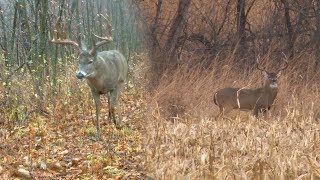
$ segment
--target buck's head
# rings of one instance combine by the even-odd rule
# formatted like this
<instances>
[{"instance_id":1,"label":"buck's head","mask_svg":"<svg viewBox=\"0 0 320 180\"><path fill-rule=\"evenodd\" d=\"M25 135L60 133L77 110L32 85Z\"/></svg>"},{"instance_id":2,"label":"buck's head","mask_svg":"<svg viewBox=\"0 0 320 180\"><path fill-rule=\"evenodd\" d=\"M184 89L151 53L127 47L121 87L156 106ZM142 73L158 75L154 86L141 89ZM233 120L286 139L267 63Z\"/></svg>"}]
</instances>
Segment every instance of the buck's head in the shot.
<instances>
[{"instance_id":1,"label":"buck's head","mask_svg":"<svg viewBox=\"0 0 320 180\"><path fill-rule=\"evenodd\" d=\"M78 43L69 39L67 31L66 24L64 24L64 31L62 35L61 36L60 29L60 17L57 19L54 30L52 32L52 40L50 40L50 42L58 44L68 45L72 45L79 53L80 54L79 59L79 67L76 76L78 79L82 79L91 77L95 75L96 72L97 74L96 68L97 49L101 46L110 42L113 41L112 34L112 30L111 21L107 18L102 15L101 15L107 22L108 29L107 30L108 34L106 36L102 37L92 34L92 39L94 40L97 38L102 40L96 43L94 41L94 47L89 51L81 47L81 40L79 35Z\"/></svg>"},{"instance_id":2,"label":"buck's head","mask_svg":"<svg viewBox=\"0 0 320 180\"><path fill-rule=\"evenodd\" d=\"M264 82L265 87L276 88L278 87L278 79L281 75L282 71L286 69L288 67L288 63L286 60L285 63L286 63L284 67L280 69L275 73L273 72L271 73L267 71L264 69L259 68L259 64L257 62L257 69L261 71L265 79L265 84Z\"/></svg>"},{"instance_id":3,"label":"buck's head","mask_svg":"<svg viewBox=\"0 0 320 180\"><path fill-rule=\"evenodd\" d=\"M91 54L90 52L84 50L80 53L79 60L79 65L78 69L76 73L76 77L79 79L88 78L94 76L96 71L96 63L95 65L96 60L96 56L95 54Z\"/></svg>"}]
</instances>

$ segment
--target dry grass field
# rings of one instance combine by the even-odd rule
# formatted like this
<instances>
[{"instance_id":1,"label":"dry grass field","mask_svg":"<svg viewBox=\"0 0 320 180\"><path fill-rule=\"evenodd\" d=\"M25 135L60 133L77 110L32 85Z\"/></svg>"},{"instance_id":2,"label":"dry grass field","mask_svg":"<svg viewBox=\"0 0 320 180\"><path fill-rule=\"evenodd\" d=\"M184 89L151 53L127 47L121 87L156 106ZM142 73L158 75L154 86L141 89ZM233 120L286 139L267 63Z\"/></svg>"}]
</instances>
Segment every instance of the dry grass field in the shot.
<instances>
[{"instance_id":1,"label":"dry grass field","mask_svg":"<svg viewBox=\"0 0 320 180\"><path fill-rule=\"evenodd\" d=\"M261 86L263 82L262 73L253 67L247 71L239 69L232 59L213 64L210 68L204 69L200 66L191 68L183 65L171 75L166 76L160 80L159 86L151 93L147 99L149 110L146 116L144 124L145 132L142 132L146 156L144 160L149 175L158 179L320 179L320 71L313 68L313 55L306 53L289 60L289 68L285 70L280 78L278 95L273 107L267 117L258 119L251 116L251 112L242 112L235 110L225 118L214 118L218 113L218 108L212 101L213 95L216 90L223 87L240 87L253 88ZM268 71L276 71L281 65L281 60L268 59L268 57L263 57L260 62Z\"/></svg>"}]
</instances>

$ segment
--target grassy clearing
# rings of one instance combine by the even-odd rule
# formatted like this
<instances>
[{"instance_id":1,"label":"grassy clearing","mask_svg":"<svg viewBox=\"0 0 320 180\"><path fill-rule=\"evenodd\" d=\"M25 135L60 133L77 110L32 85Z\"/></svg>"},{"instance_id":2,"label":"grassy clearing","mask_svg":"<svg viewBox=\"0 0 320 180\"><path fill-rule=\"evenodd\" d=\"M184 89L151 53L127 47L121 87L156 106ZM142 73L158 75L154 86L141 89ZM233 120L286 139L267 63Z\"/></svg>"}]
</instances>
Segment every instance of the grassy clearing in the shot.
<instances>
[{"instance_id":1,"label":"grassy clearing","mask_svg":"<svg viewBox=\"0 0 320 180\"><path fill-rule=\"evenodd\" d=\"M229 114L229 119L215 118L218 113L218 109L212 101L213 95L217 89L228 86L253 88L261 86L263 81L261 73L253 68L246 70L239 69L231 60L222 64L213 64L210 70L194 67L182 66L170 76L161 79L159 85L148 99L149 112L144 124L146 129L143 138L145 143L146 157L145 162L150 176L162 179L170 178L175 179L247 179L316 179L320 177L320 96L319 92L320 78L320 73L312 68L314 61L312 55L305 54L298 59L290 60L290 65L280 78L279 93L274 105L268 117L258 120L252 117L249 112L240 112L236 110ZM264 58L261 62L270 71L280 68L281 60L274 63L266 63L268 59Z\"/></svg>"}]
</instances>

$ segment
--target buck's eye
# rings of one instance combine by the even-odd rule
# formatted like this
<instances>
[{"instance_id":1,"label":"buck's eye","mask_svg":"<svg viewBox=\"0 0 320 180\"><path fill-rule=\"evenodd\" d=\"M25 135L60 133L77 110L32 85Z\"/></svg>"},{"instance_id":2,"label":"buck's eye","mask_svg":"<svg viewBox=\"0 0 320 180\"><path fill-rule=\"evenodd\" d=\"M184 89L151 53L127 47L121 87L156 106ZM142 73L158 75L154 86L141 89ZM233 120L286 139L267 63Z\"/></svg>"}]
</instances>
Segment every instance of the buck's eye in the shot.
<instances>
[{"instance_id":1,"label":"buck's eye","mask_svg":"<svg viewBox=\"0 0 320 180\"><path fill-rule=\"evenodd\" d=\"M92 64L93 62L93 60L89 60L88 63L88 64Z\"/></svg>"}]
</instances>

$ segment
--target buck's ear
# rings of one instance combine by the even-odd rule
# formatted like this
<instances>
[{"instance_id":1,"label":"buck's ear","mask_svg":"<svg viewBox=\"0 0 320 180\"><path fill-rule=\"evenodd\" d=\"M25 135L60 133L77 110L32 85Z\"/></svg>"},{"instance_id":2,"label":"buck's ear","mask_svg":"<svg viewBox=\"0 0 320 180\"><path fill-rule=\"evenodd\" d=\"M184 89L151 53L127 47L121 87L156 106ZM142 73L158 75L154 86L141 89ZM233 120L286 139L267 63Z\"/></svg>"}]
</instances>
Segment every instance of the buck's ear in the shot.
<instances>
[{"instance_id":1,"label":"buck's ear","mask_svg":"<svg viewBox=\"0 0 320 180\"><path fill-rule=\"evenodd\" d=\"M279 71L276 76L278 79L281 75L282 71Z\"/></svg>"},{"instance_id":2,"label":"buck's ear","mask_svg":"<svg viewBox=\"0 0 320 180\"><path fill-rule=\"evenodd\" d=\"M266 71L261 71L264 77L267 78L268 78L269 75L268 74Z\"/></svg>"}]
</instances>

